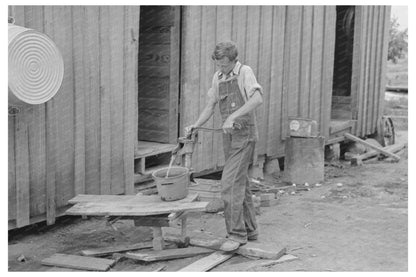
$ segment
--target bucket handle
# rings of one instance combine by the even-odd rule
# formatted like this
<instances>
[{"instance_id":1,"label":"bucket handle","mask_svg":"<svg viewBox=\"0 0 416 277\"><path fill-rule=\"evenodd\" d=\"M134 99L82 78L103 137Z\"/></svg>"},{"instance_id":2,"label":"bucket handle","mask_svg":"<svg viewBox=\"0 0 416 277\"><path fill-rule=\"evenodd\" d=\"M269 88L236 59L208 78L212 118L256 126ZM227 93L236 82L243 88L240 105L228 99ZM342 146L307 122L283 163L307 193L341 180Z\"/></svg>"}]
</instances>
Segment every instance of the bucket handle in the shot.
<instances>
[{"instance_id":1,"label":"bucket handle","mask_svg":"<svg viewBox=\"0 0 416 277\"><path fill-rule=\"evenodd\" d=\"M161 184L162 186L167 185L173 185L175 183L163 183Z\"/></svg>"}]
</instances>

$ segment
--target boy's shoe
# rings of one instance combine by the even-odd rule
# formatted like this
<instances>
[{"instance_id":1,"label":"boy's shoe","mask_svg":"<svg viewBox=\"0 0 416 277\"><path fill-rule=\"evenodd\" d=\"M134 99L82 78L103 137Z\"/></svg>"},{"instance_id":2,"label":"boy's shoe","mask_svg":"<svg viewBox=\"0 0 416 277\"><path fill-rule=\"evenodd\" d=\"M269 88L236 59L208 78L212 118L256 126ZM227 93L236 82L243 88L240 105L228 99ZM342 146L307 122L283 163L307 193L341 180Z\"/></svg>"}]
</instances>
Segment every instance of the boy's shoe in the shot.
<instances>
[{"instance_id":1,"label":"boy's shoe","mask_svg":"<svg viewBox=\"0 0 416 277\"><path fill-rule=\"evenodd\" d=\"M254 241L258 239L258 234L254 234L252 235L248 235L247 237L248 241Z\"/></svg>"},{"instance_id":2,"label":"boy's shoe","mask_svg":"<svg viewBox=\"0 0 416 277\"><path fill-rule=\"evenodd\" d=\"M225 252L231 252L236 250L240 247L240 243L229 239L225 239L223 243L221 244L220 249L221 250Z\"/></svg>"}]
</instances>

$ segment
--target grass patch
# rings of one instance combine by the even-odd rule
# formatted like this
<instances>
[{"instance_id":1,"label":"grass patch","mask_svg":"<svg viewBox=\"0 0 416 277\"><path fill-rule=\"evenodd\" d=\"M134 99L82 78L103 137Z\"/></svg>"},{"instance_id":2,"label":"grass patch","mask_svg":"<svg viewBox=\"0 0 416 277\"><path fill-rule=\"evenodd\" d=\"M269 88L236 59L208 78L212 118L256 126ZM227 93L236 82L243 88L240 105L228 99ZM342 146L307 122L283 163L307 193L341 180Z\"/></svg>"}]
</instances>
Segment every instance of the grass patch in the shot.
<instances>
[{"instance_id":1,"label":"grass patch","mask_svg":"<svg viewBox=\"0 0 416 277\"><path fill-rule=\"evenodd\" d=\"M386 85L391 86L408 87L408 58L406 57L402 59L399 59L397 63L395 65L393 62L389 61L387 62Z\"/></svg>"}]
</instances>

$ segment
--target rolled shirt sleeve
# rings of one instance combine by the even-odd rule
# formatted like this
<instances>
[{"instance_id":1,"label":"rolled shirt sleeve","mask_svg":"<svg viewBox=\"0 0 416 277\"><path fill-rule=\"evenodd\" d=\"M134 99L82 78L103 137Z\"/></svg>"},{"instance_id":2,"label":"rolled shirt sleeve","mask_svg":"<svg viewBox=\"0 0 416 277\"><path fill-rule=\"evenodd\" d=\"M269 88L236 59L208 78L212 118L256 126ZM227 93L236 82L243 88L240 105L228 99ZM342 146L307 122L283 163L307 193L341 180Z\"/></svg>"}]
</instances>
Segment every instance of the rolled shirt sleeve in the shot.
<instances>
[{"instance_id":1,"label":"rolled shirt sleeve","mask_svg":"<svg viewBox=\"0 0 416 277\"><path fill-rule=\"evenodd\" d=\"M260 92L262 96L263 94L263 90L259 83L258 83L254 74L252 70L249 66L243 66L241 69L242 78L244 90L248 101L254 94L256 90Z\"/></svg>"}]
</instances>

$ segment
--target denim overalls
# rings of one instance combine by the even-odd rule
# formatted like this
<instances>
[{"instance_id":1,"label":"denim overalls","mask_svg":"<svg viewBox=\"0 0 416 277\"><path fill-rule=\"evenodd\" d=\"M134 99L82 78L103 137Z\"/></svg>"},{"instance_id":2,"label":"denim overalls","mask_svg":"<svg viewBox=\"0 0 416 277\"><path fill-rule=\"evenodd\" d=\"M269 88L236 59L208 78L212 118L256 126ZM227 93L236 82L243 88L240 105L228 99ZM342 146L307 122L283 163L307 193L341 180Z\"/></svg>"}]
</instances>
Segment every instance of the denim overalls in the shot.
<instances>
[{"instance_id":1,"label":"denim overalls","mask_svg":"<svg viewBox=\"0 0 416 277\"><path fill-rule=\"evenodd\" d=\"M231 134L223 134L223 143L225 159L225 164L222 175L222 198L224 202L224 213L227 232L230 239L243 243L247 242L247 236L257 235L257 227L254 208L252 200L252 195L249 189L248 170L249 165L252 159L255 145L255 135L254 116L252 112L236 119L235 121L240 129L234 128ZM223 123L228 117L232 113L242 107L245 103L239 88L237 79L238 74L223 81L220 80L218 89L219 95L219 107Z\"/></svg>"}]
</instances>

